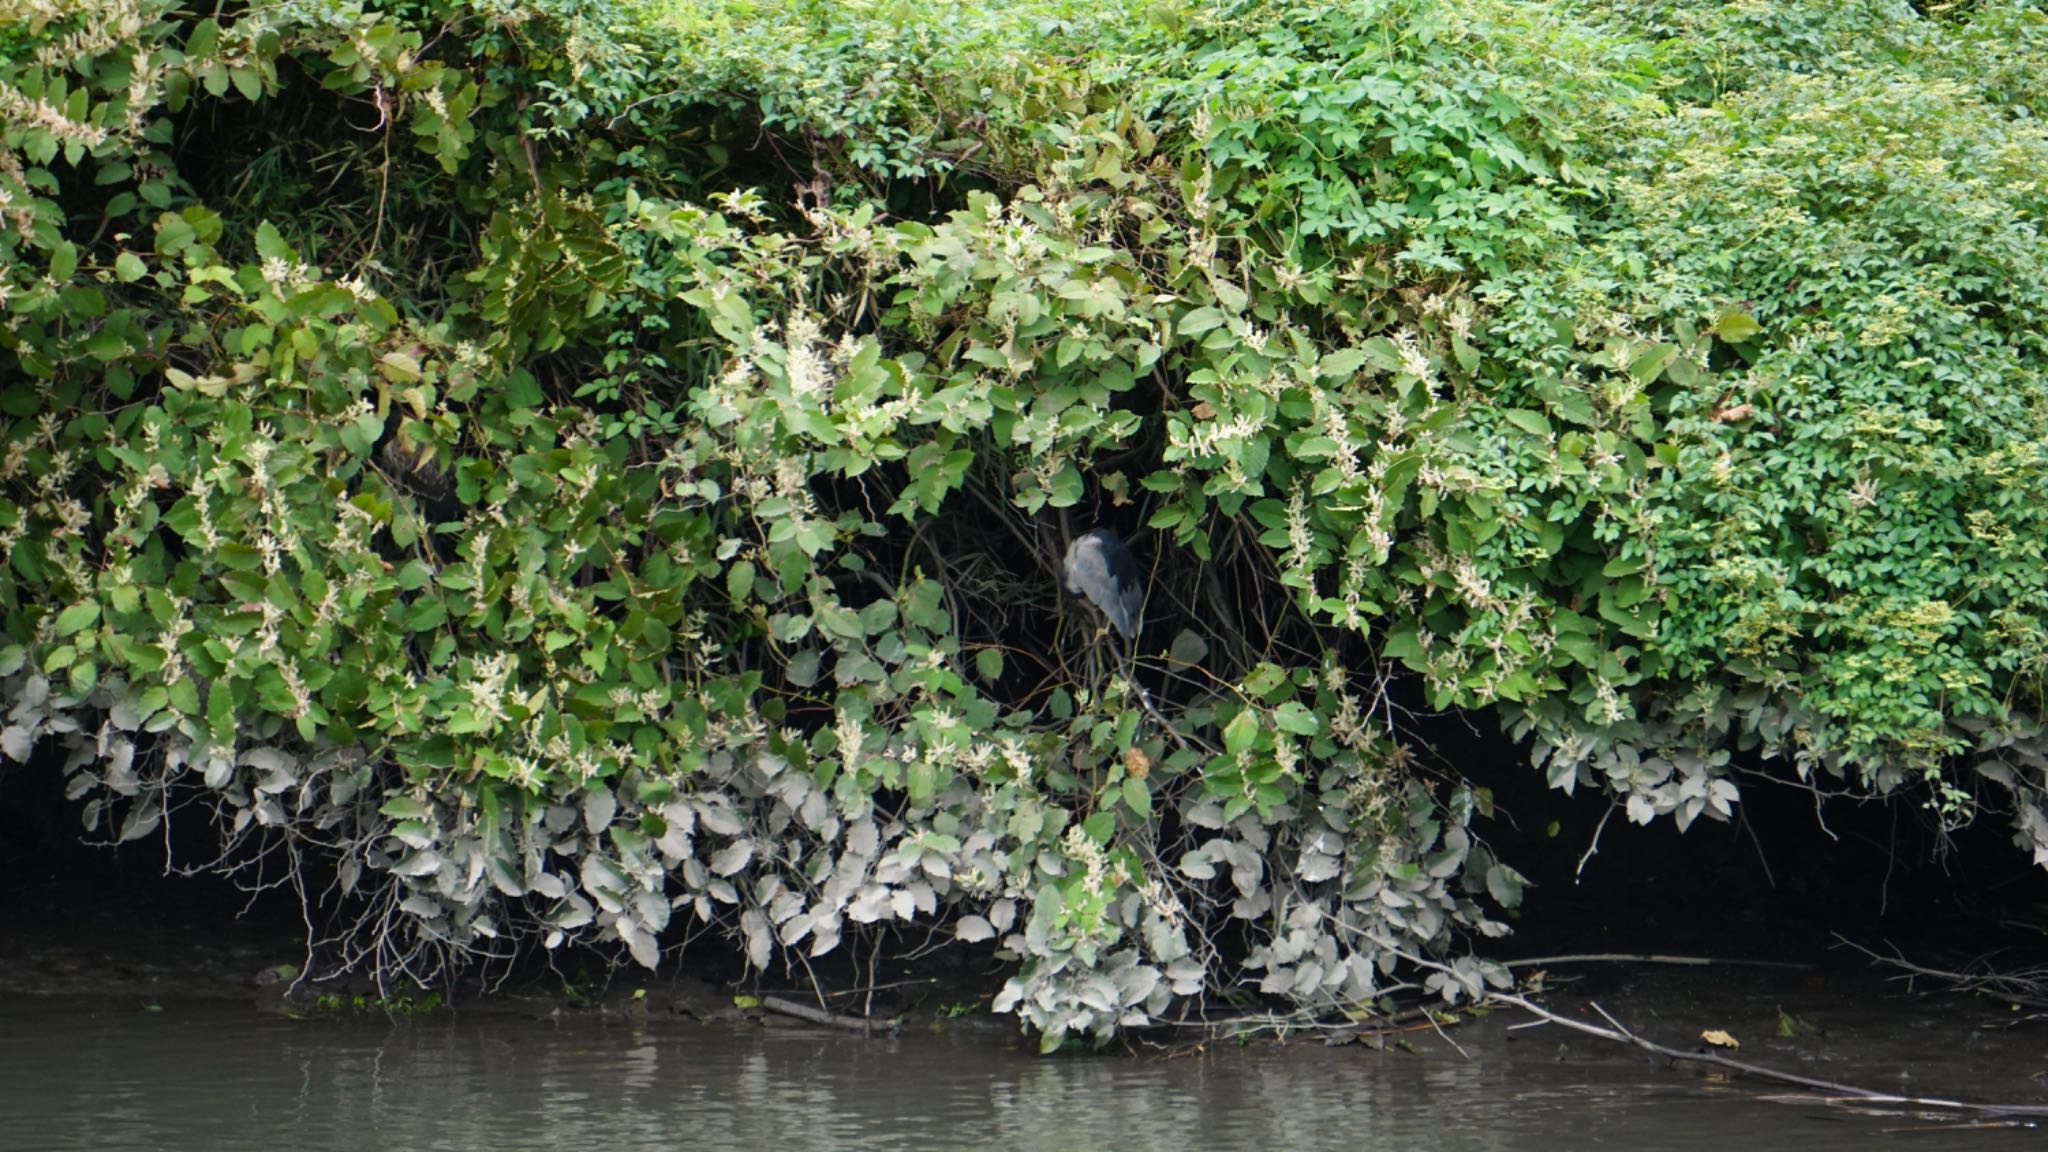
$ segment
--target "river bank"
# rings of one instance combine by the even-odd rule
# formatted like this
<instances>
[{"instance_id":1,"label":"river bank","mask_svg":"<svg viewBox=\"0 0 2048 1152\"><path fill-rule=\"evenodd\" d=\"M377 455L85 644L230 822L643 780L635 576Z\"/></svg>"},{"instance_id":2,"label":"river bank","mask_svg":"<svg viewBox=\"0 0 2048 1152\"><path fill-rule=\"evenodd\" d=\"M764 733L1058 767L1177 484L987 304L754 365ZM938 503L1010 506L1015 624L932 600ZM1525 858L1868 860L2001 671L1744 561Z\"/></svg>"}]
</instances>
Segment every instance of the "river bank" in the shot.
<instances>
[{"instance_id":1,"label":"river bank","mask_svg":"<svg viewBox=\"0 0 2048 1152\"><path fill-rule=\"evenodd\" d=\"M1748 1081L1678 1068L1501 1013L1373 1046L1327 1047L1315 1038L1154 1048L1139 1040L1121 1054L1037 1057L1023 1036L919 1028L867 1039L782 1019L714 1024L569 1011L548 1018L467 1008L405 1020L366 1015L293 1022L220 1001L162 1000L149 1012L107 997L9 995L0 1001L0 1146L8 1149L257 1148L835 1148L1176 1149L1357 1147L1459 1149L1625 1147L1858 1149L1912 1132L1930 1149L1969 1131L1973 1147L2019 1147L2034 1134L1963 1126L1959 1118L1895 1109L1844 1108ZM1707 1024L1742 1038L1744 1056L1910 1091L2040 1096L2041 1032L1993 1003L1902 1000L1855 976L1604 970L1549 997L1559 1011L1578 1011L1592 996L1648 1034L1679 1043ZM1773 1035L1780 1011L1805 1022L1795 1037Z\"/></svg>"},{"instance_id":2,"label":"river bank","mask_svg":"<svg viewBox=\"0 0 2048 1152\"><path fill-rule=\"evenodd\" d=\"M449 1043L479 1042L501 1029L531 1040L538 1025L604 1063L651 1044L708 1068L717 1053L822 1044L854 1061L906 1062L905 1049L1002 1066L1036 1048L1012 1018L992 1016L988 1005L1004 974L952 965L878 973L872 989L843 983L835 996L776 982L714 982L704 968L648 972L565 961L559 968L524 966L435 991L380 989L362 980L303 980L304 931L270 901L237 918L214 891L196 899L113 900L63 914L56 887L11 891L1 907L12 926L0 939L0 1030L16 1038L86 1031L117 1047L125 1035L153 1046L165 1020L193 1022L227 1036L252 1027L297 1052L318 1053L332 1040L413 1027ZM2031 1105L2048 1102L2048 1012L1994 997L1942 991L1940 981L1912 980L1841 943L1816 948L1817 936L1788 924L1771 959L1750 962L1775 933L1769 925L1726 938L1727 950L1698 965L1564 957L1515 967L1522 992L1558 1016L1599 1025L1608 1015L1645 1039L1677 1050L1714 1050L1780 1071L1885 1092ZM1790 1117L1840 1111L1815 1093L1650 1056L1500 1007L1402 1023L1316 1024L1212 1004L1213 1027L1135 1030L1089 1067L1139 1067L1186 1062L1213 1069L1320 1068L1319 1077L1351 1075L1345 1069L1407 1067L1509 1099L1624 1091L1643 1104L1778 1101ZM1983 960L2017 970L2037 962L2021 934ZM790 1005L834 1010L838 1024L792 1017ZM1979 946L1989 938L1950 931L1953 944ZM1955 1124L1956 1116L1917 1115L1916 1123ZM1073 1067L1070 1055L1038 1060L1047 1067ZM1902 1125L1913 1110L1877 1109Z\"/></svg>"}]
</instances>

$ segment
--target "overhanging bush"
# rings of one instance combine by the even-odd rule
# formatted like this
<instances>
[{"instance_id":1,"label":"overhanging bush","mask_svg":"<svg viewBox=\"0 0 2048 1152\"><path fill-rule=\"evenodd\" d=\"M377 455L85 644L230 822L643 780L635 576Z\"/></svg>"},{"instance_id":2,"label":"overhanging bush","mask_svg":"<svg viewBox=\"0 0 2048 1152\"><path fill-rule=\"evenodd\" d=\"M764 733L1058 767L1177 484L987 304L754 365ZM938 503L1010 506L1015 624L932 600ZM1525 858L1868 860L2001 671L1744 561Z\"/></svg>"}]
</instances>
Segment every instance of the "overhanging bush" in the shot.
<instances>
[{"instance_id":1,"label":"overhanging bush","mask_svg":"<svg viewBox=\"0 0 2048 1152\"><path fill-rule=\"evenodd\" d=\"M1021 964L1002 998L1055 1046L1239 986L1331 1011L1403 988L1404 961L1500 934L1524 882L1475 837L1491 799L1416 758L1393 722L1394 679L1412 672L1435 707L1498 707L1560 787L1601 787L1638 820L1729 815L1747 751L1885 793L1908 783L1949 821L2004 803L2036 855L2048 855L2037 733L2040 648L2039 134L2024 106L2027 10L1988 4L1960 23L1916 22L1888 59L1853 51L1850 19L1770 40L1738 84L1702 86L1701 53L1652 40L1666 15L1506 0L1185 9L1051 4L960 14L843 6L277 5L204 13L112 0L84 11L16 4L0 74L5 493L7 756L57 736L89 828L132 839L185 812L220 823L224 866L262 883L333 863L340 962L431 980L450 961L605 938L652 966L674 909L725 931L764 970L922 926L1002 947ZM1129 659L1055 585L1063 543L1098 518L1132 531L1151 572L1146 631ZM1428 986L1454 999L1506 980L1497 964L1464 955ZM1993 37L2005 62L1977 83L1961 60Z\"/></svg>"}]
</instances>

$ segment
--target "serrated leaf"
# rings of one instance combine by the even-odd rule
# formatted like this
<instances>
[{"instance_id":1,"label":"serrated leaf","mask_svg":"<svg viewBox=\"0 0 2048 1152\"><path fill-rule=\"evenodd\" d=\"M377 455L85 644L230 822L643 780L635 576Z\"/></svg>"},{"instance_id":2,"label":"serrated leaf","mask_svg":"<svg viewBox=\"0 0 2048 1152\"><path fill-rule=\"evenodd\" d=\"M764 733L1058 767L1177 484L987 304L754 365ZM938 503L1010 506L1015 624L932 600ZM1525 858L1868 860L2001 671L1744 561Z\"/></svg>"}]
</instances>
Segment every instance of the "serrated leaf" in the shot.
<instances>
[{"instance_id":1,"label":"serrated leaf","mask_svg":"<svg viewBox=\"0 0 2048 1152\"><path fill-rule=\"evenodd\" d=\"M60 637L73 635L92 625L99 619L100 609L98 601L86 601L69 606L60 613L55 623L55 634Z\"/></svg>"},{"instance_id":2,"label":"serrated leaf","mask_svg":"<svg viewBox=\"0 0 2048 1152\"><path fill-rule=\"evenodd\" d=\"M1218 327L1226 321L1223 314L1213 307L1201 307L1192 310L1181 318L1177 326L1179 334L1184 337L1197 335Z\"/></svg>"},{"instance_id":3,"label":"serrated leaf","mask_svg":"<svg viewBox=\"0 0 2048 1152\"><path fill-rule=\"evenodd\" d=\"M389 797L379 809L379 813L395 820L408 821L425 821L431 817L432 809L427 803L415 797L402 795Z\"/></svg>"},{"instance_id":4,"label":"serrated leaf","mask_svg":"<svg viewBox=\"0 0 2048 1152\"><path fill-rule=\"evenodd\" d=\"M750 862L754 853L754 844L749 840L739 840L714 854L709 863L710 870L716 875L724 877L736 874Z\"/></svg>"},{"instance_id":5,"label":"serrated leaf","mask_svg":"<svg viewBox=\"0 0 2048 1152\"><path fill-rule=\"evenodd\" d=\"M731 566L727 572L727 589L730 598L736 602L745 600L751 593L756 577L756 569L752 562L743 560Z\"/></svg>"},{"instance_id":6,"label":"serrated leaf","mask_svg":"<svg viewBox=\"0 0 2048 1152\"><path fill-rule=\"evenodd\" d=\"M1517 908L1521 902L1524 879L1512 869L1497 863L1488 868L1486 876L1486 886L1493 899L1505 909Z\"/></svg>"},{"instance_id":7,"label":"serrated leaf","mask_svg":"<svg viewBox=\"0 0 2048 1152\"><path fill-rule=\"evenodd\" d=\"M1226 753L1232 756L1240 755L1252 747L1256 739L1258 731L1258 723L1253 709L1246 709L1239 712L1225 727L1224 736Z\"/></svg>"},{"instance_id":8,"label":"serrated leaf","mask_svg":"<svg viewBox=\"0 0 2048 1152\"><path fill-rule=\"evenodd\" d=\"M1122 783L1123 798L1127 806L1141 819L1149 819L1152 811L1152 796L1148 785L1145 780L1127 777Z\"/></svg>"},{"instance_id":9,"label":"serrated leaf","mask_svg":"<svg viewBox=\"0 0 2048 1152\"><path fill-rule=\"evenodd\" d=\"M1168 655L1170 660L1177 664L1189 666L1199 665L1208 655L1209 647L1207 642L1200 634L1188 629L1183 629L1174 638L1170 645Z\"/></svg>"},{"instance_id":10,"label":"serrated leaf","mask_svg":"<svg viewBox=\"0 0 2048 1152\"><path fill-rule=\"evenodd\" d=\"M211 55L217 46L220 30L218 25L213 19L204 19L195 24L191 33L186 41L184 51L188 56L197 58Z\"/></svg>"},{"instance_id":11,"label":"serrated leaf","mask_svg":"<svg viewBox=\"0 0 2048 1152\"><path fill-rule=\"evenodd\" d=\"M1353 347L1343 349L1324 355L1319 362L1317 368L1318 375L1324 378L1342 378L1354 375L1366 364L1367 356L1363 349Z\"/></svg>"},{"instance_id":12,"label":"serrated leaf","mask_svg":"<svg viewBox=\"0 0 2048 1152\"><path fill-rule=\"evenodd\" d=\"M1096 812L1083 822L1082 833L1098 844L1107 844L1114 832L1114 816L1110 811L1105 810Z\"/></svg>"},{"instance_id":13,"label":"serrated leaf","mask_svg":"<svg viewBox=\"0 0 2048 1152\"><path fill-rule=\"evenodd\" d=\"M1743 310L1730 306L1719 313L1714 328L1715 334L1722 340L1729 343L1745 343L1760 333L1762 327L1753 317Z\"/></svg>"},{"instance_id":14,"label":"serrated leaf","mask_svg":"<svg viewBox=\"0 0 2048 1152\"><path fill-rule=\"evenodd\" d=\"M593 787L584 795L583 812L586 828L593 833L601 832L610 827L617 811L617 801L611 790L601 784Z\"/></svg>"},{"instance_id":15,"label":"serrated leaf","mask_svg":"<svg viewBox=\"0 0 2048 1152\"><path fill-rule=\"evenodd\" d=\"M1652 346L1634 358L1629 365L1629 371L1632 378L1641 384L1647 384L1655 380L1679 355L1680 350L1676 344L1660 343Z\"/></svg>"},{"instance_id":16,"label":"serrated leaf","mask_svg":"<svg viewBox=\"0 0 2048 1152\"><path fill-rule=\"evenodd\" d=\"M1546 417L1535 411L1524 409L1507 409L1502 412L1502 416L1510 423L1534 436L1547 437L1552 433L1552 427Z\"/></svg>"},{"instance_id":17,"label":"serrated leaf","mask_svg":"<svg viewBox=\"0 0 2048 1152\"><path fill-rule=\"evenodd\" d=\"M232 695L226 679L216 679L209 689L206 707L208 733L214 743L224 748L231 747L234 741L236 730Z\"/></svg>"},{"instance_id":18,"label":"serrated leaf","mask_svg":"<svg viewBox=\"0 0 2048 1152\"><path fill-rule=\"evenodd\" d=\"M391 870L398 875L413 878L428 876L439 870L442 864L442 858L439 853L428 849L410 853L393 866Z\"/></svg>"},{"instance_id":19,"label":"serrated leaf","mask_svg":"<svg viewBox=\"0 0 2048 1152\"><path fill-rule=\"evenodd\" d=\"M1313 712L1299 702L1290 701L1281 705L1274 713L1275 725L1282 730L1296 735L1313 736L1321 731L1321 723Z\"/></svg>"},{"instance_id":20,"label":"serrated leaf","mask_svg":"<svg viewBox=\"0 0 2048 1152\"><path fill-rule=\"evenodd\" d=\"M29 729L21 725L10 725L0 732L0 752L15 762L26 762L34 744L34 738Z\"/></svg>"}]
</instances>

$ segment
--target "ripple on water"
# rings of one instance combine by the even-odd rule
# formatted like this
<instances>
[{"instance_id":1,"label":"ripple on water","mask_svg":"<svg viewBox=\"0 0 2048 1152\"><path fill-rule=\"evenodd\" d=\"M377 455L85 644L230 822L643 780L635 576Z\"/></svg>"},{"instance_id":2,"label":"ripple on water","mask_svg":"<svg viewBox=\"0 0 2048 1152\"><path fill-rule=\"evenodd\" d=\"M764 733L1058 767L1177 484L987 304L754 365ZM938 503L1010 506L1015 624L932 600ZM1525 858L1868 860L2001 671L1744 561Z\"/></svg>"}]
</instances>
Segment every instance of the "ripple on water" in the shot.
<instances>
[{"instance_id":1,"label":"ripple on water","mask_svg":"<svg viewBox=\"0 0 2048 1152\"><path fill-rule=\"evenodd\" d=\"M1040 1058L984 1034L870 1040L796 1030L539 1022L494 1015L452 1019L289 1022L215 1004L169 1005L162 1012L113 1011L74 1003L21 1000L0 1008L0 1151L13 1152L432 1150L768 1150L1091 1149L1185 1152L1213 1149L1726 1149L1863 1149L1883 1130L1915 1123L1756 1101L1746 1093L1626 1059L1559 1062L1554 1045L1540 1040L1489 1046L1467 1061L1425 1037L1417 1054L1303 1046L1158 1058L1120 1056Z\"/></svg>"}]
</instances>

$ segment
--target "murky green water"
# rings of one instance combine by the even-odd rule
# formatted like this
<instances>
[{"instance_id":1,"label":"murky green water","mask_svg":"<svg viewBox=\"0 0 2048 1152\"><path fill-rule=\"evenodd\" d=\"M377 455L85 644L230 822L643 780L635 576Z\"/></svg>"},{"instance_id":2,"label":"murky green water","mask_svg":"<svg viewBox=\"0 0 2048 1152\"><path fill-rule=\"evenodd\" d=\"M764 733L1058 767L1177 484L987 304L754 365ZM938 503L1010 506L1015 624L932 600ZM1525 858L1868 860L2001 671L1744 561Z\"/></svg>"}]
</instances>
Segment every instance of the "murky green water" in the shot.
<instances>
[{"instance_id":1,"label":"murky green water","mask_svg":"<svg viewBox=\"0 0 2048 1152\"><path fill-rule=\"evenodd\" d=\"M805 1030L539 1021L493 1014L410 1021L286 1022L235 1005L171 1003L152 1013L22 997L0 1008L0 1150L389 1150L986 1149L1377 1149L1797 1149L1956 1148L1955 1130L1900 1134L1940 1122L1758 1100L1763 1086L1722 1084L1620 1055L1566 1055L1551 1037L1476 1044L1469 1060L1424 1035L1413 1053L1305 1046L1158 1057L1037 1058L991 1033L868 1039ZM1970 1147L2034 1147L2038 1133L1970 1133Z\"/></svg>"}]
</instances>

